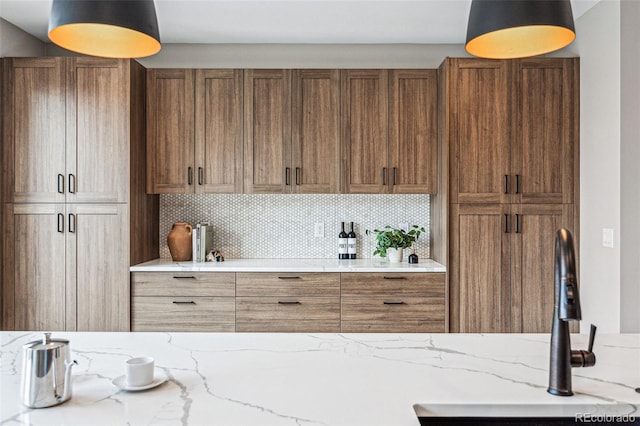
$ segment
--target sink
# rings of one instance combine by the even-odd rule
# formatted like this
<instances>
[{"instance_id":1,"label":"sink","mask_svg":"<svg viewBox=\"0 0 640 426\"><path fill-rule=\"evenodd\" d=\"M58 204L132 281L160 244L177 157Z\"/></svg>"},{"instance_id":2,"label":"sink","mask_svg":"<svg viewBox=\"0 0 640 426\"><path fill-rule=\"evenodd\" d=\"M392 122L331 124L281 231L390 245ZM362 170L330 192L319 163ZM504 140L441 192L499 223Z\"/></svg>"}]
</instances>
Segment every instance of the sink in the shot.
<instances>
[{"instance_id":1,"label":"sink","mask_svg":"<svg viewBox=\"0 0 640 426\"><path fill-rule=\"evenodd\" d=\"M414 404L413 408L419 419L421 425L521 425L537 426L558 425L575 425L580 423L613 425L617 424L634 425L640 425L640 414L637 407L631 404L615 403L587 404L567 404Z\"/></svg>"}]
</instances>

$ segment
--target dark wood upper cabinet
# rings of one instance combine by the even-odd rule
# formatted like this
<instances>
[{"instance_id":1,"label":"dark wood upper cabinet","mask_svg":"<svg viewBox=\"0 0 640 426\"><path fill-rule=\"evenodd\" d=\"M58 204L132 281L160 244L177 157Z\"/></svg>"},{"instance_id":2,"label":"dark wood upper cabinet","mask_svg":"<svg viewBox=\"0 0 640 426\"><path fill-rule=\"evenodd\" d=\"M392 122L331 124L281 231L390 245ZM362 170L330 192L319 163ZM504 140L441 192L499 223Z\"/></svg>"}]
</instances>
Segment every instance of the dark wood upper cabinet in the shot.
<instances>
[{"instance_id":1,"label":"dark wood upper cabinet","mask_svg":"<svg viewBox=\"0 0 640 426\"><path fill-rule=\"evenodd\" d=\"M178 69L148 69L147 77L147 192L152 193L193 193L195 178L194 145L194 70Z\"/></svg>"},{"instance_id":2,"label":"dark wood upper cabinet","mask_svg":"<svg viewBox=\"0 0 640 426\"><path fill-rule=\"evenodd\" d=\"M243 185L243 74L242 70L224 69L226 70L196 70L195 79L195 179L195 193L241 193Z\"/></svg>"},{"instance_id":3,"label":"dark wood upper cabinet","mask_svg":"<svg viewBox=\"0 0 640 426\"><path fill-rule=\"evenodd\" d=\"M340 137L339 70L314 70L293 70L292 89L292 191L298 193L338 193L340 180Z\"/></svg>"},{"instance_id":4,"label":"dark wood upper cabinet","mask_svg":"<svg viewBox=\"0 0 640 426\"><path fill-rule=\"evenodd\" d=\"M390 172L389 193L428 193L433 194L437 191L437 70L391 70L389 77L389 164Z\"/></svg>"},{"instance_id":5,"label":"dark wood upper cabinet","mask_svg":"<svg viewBox=\"0 0 640 426\"><path fill-rule=\"evenodd\" d=\"M389 179L388 126L388 74L386 70L343 70L341 77L342 131L343 193L383 193L387 191Z\"/></svg>"},{"instance_id":6,"label":"dark wood upper cabinet","mask_svg":"<svg viewBox=\"0 0 640 426\"><path fill-rule=\"evenodd\" d=\"M244 111L244 122L245 126L244 137L244 187L246 193L285 193L290 191L292 177L291 160L291 70L245 70Z\"/></svg>"}]
</instances>

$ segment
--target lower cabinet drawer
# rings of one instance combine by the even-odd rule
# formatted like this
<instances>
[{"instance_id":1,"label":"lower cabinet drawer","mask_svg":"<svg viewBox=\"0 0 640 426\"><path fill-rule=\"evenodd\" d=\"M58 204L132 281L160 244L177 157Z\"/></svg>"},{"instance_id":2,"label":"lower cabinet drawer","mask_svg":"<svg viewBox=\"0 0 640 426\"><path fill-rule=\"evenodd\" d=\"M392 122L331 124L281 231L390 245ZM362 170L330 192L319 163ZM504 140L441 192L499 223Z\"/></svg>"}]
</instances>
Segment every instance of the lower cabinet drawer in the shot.
<instances>
[{"instance_id":1,"label":"lower cabinet drawer","mask_svg":"<svg viewBox=\"0 0 640 426\"><path fill-rule=\"evenodd\" d=\"M235 303L233 297L132 297L132 331L198 332L235 332Z\"/></svg>"},{"instance_id":2,"label":"lower cabinet drawer","mask_svg":"<svg viewBox=\"0 0 640 426\"><path fill-rule=\"evenodd\" d=\"M391 332L445 332L445 305L444 298L419 297L343 297L341 301L342 313L341 332L378 332L382 333Z\"/></svg>"},{"instance_id":3,"label":"lower cabinet drawer","mask_svg":"<svg viewBox=\"0 0 640 426\"><path fill-rule=\"evenodd\" d=\"M340 297L236 297L236 331L243 332L340 332Z\"/></svg>"}]
</instances>

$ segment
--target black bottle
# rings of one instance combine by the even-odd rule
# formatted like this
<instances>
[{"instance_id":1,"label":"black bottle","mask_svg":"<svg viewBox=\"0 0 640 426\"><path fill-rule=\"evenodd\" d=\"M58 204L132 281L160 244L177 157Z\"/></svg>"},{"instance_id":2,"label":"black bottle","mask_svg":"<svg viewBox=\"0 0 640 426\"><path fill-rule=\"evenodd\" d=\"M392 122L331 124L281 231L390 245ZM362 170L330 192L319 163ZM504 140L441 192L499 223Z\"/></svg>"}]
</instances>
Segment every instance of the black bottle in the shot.
<instances>
[{"instance_id":1,"label":"black bottle","mask_svg":"<svg viewBox=\"0 0 640 426\"><path fill-rule=\"evenodd\" d=\"M341 231L339 234L339 250L338 248L339 259L347 259L349 258L348 251L348 236L344 228L344 222L341 222Z\"/></svg>"},{"instance_id":2,"label":"black bottle","mask_svg":"<svg viewBox=\"0 0 640 426\"><path fill-rule=\"evenodd\" d=\"M356 235L354 231L354 224L352 221L350 224L350 231L348 234L348 258L351 259L356 259L357 257L357 244Z\"/></svg>"},{"instance_id":3,"label":"black bottle","mask_svg":"<svg viewBox=\"0 0 640 426\"><path fill-rule=\"evenodd\" d=\"M418 262L418 257L415 253L415 249L412 249L412 253L408 256L408 262L411 264L417 264Z\"/></svg>"}]
</instances>

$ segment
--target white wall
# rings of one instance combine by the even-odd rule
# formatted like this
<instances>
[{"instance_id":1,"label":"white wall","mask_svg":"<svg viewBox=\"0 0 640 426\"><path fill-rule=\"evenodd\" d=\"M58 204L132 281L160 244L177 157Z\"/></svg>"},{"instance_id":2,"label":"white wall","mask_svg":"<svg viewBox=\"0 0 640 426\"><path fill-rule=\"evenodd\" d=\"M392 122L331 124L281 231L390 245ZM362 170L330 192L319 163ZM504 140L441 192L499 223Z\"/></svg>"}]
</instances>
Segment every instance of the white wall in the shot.
<instances>
[{"instance_id":1,"label":"white wall","mask_svg":"<svg viewBox=\"0 0 640 426\"><path fill-rule=\"evenodd\" d=\"M45 56L45 43L33 36L27 33L4 19L0 18L0 57L24 57Z\"/></svg>"},{"instance_id":2,"label":"white wall","mask_svg":"<svg viewBox=\"0 0 640 426\"><path fill-rule=\"evenodd\" d=\"M640 2L633 0L626 0L621 3L621 159L621 291L620 297L621 315L621 332L640 332L640 163Z\"/></svg>"},{"instance_id":3,"label":"white wall","mask_svg":"<svg viewBox=\"0 0 640 426\"><path fill-rule=\"evenodd\" d=\"M620 332L620 235L621 231L620 216L620 91L620 3L616 1L601 1L576 21L576 30L578 37L576 48L581 58L580 166L581 170L580 177L581 198L580 203L580 278L583 321L581 325L582 331L586 331L590 323L596 324L601 332ZM614 248L603 248L602 243L602 228L612 228L614 232Z\"/></svg>"}]
</instances>

